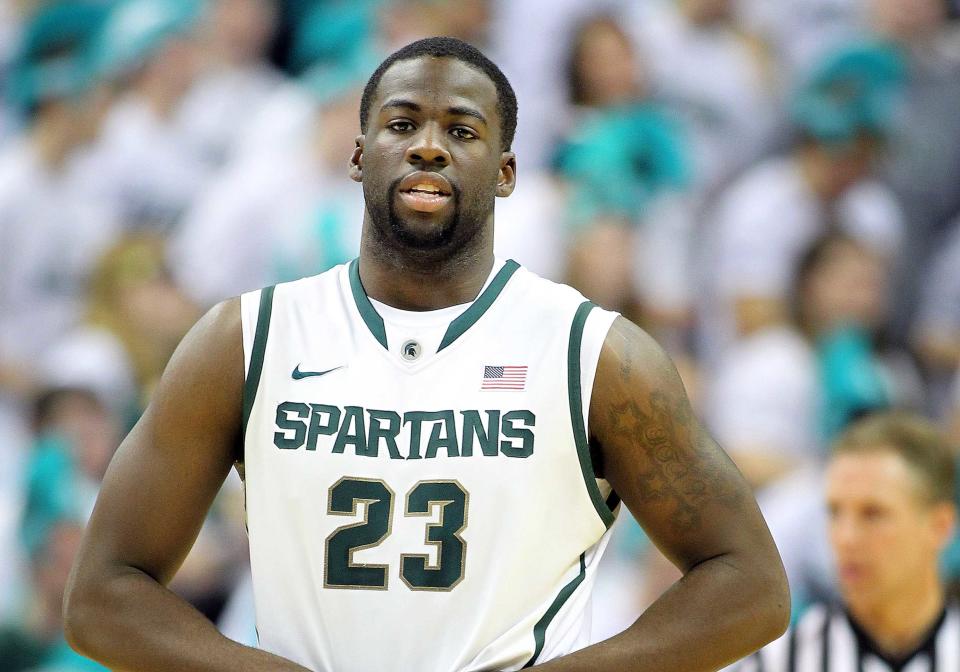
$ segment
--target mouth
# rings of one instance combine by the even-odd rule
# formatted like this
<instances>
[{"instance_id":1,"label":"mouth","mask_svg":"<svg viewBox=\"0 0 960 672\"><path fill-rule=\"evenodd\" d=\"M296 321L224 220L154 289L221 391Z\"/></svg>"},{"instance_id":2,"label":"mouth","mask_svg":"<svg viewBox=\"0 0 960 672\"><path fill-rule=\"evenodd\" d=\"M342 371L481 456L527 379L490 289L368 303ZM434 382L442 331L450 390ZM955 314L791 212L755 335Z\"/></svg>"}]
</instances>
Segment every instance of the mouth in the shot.
<instances>
[{"instance_id":1,"label":"mouth","mask_svg":"<svg viewBox=\"0 0 960 672\"><path fill-rule=\"evenodd\" d=\"M399 196L402 203L410 209L419 212L430 213L438 211L448 204L452 197L452 187L446 179L437 173L420 171L404 177L398 188Z\"/></svg>"},{"instance_id":2,"label":"mouth","mask_svg":"<svg viewBox=\"0 0 960 672\"><path fill-rule=\"evenodd\" d=\"M858 583L862 581L866 578L868 573L866 567L857 563L843 563L836 569L842 583Z\"/></svg>"}]
</instances>

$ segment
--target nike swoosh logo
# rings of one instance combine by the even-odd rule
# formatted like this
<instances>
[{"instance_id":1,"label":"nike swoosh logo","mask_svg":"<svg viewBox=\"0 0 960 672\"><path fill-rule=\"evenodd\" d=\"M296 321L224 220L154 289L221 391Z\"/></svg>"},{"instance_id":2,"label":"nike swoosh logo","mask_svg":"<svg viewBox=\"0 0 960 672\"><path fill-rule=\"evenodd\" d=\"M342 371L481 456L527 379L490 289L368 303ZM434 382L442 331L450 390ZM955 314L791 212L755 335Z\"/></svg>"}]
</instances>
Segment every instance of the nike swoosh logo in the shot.
<instances>
[{"instance_id":1,"label":"nike swoosh logo","mask_svg":"<svg viewBox=\"0 0 960 672\"><path fill-rule=\"evenodd\" d=\"M299 380L310 377L317 377L325 375L331 372L345 367L345 365L338 366L324 371L300 371L298 363L292 373L292 378L295 380Z\"/></svg>"}]
</instances>

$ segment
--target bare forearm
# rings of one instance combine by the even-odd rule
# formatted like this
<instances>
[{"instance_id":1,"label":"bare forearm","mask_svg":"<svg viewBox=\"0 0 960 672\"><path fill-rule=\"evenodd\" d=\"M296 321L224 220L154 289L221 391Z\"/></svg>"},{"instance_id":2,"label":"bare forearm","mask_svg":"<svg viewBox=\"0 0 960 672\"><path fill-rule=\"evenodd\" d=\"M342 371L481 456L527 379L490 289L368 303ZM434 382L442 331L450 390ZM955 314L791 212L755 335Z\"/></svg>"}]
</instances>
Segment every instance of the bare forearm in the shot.
<instances>
[{"instance_id":1,"label":"bare forearm","mask_svg":"<svg viewBox=\"0 0 960 672\"><path fill-rule=\"evenodd\" d=\"M116 672L222 672L305 672L306 668L266 652L241 645L222 636L211 622L186 602L142 572L131 570L104 582L95 589L71 589L65 608L66 633L69 642L77 651L105 665Z\"/></svg>"},{"instance_id":2,"label":"bare forearm","mask_svg":"<svg viewBox=\"0 0 960 672\"><path fill-rule=\"evenodd\" d=\"M776 571L769 579L741 569L722 556L707 561L694 568L665 593L625 632L577 652L535 667L544 672L594 672L598 670L620 670L632 672L702 672L715 671L752 652L781 634L786 625L790 609L785 580Z\"/></svg>"}]
</instances>

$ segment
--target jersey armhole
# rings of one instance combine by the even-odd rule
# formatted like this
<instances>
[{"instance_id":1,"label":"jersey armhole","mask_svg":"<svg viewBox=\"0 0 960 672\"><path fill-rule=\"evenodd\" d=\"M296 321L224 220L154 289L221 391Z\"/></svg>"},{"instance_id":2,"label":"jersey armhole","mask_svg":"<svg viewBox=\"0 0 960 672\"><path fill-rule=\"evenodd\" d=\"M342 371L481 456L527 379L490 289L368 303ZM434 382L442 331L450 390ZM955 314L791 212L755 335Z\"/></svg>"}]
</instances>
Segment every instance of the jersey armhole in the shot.
<instances>
[{"instance_id":1,"label":"jersey armhole","mask_svg":"<svg viewBox=\"0 0 960 672\"><path fill-rule=\"evenodd\" d=\"M244 379L246 379L249 370L255 333L258 324L259 304L262 289L241 294L240 301L243 353L244 355Z\"/></svg>"},{"instance_id":2,"label":"jersey armhole","mask_svg":"<svg viewBox=\"0 0 960 672\"><path fill-rule=\"evenodd\" d=\"M581 377L581 409L586 437L589 445L590 430L589 425L589 412L600 355L608 333L619 314L611 311L596 307L589 314L585 323L580 357ZM605 479L595 478L597 485L608 509L613 512L620 504L620 500L613 488Z\"/></svg>"},{"instance_id":3,"label":"jersey armhole","mask_svg":"<svg viewBox=\"0 0 960 672\"><path fill-rule=\"evenodd\" d=\"M592 302L584 301L577 309L571 327L568 348L568 396L575 443L586 488L597 513L608 529L615 520L614 510L619 502L609 485L595 477L590 451L588 428L589 404L599 356L606 333L617 314L598 309ZM592 312L600 316L595 320L590 319ZM590 323L589 333L587 327Z\"/></svg>"},{"instance_id":4,"label":"jersey armhole","mask_svg":"<svg viewBox=\"0 0 960 672\"><path fill-rule=\"evenodd\" d=\"M271 286L258 291L243 295L241 299L241 317L245 365L246 369L243 390L243 416L241 437L245 444L246 430L259 387L271 318L274 292L275 287Z\"/></svg>"}]
</instances>

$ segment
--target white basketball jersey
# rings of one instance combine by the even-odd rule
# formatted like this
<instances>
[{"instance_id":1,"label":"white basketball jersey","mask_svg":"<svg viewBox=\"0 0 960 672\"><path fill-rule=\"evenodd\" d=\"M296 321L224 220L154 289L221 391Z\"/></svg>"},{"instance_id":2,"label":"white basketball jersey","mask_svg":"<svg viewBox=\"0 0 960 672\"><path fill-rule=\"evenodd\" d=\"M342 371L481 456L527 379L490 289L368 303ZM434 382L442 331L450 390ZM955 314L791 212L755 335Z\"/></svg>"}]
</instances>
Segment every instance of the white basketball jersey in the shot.
<instances>
[{"instance_id":1,"label":"white basketball jersey","mask_svg":"<svg viewBox=\"0 0 960 672\"><path fill-rule=\"evenodd\" d=\"M386 323L364 292L356 261L317 276L247 294L241 300L247 376L244 394L244 457L249 540L260 646L318 672L454 672L518 670L585 646L589 636L589 595L617 502L606 482L595 480L587 440L587 413L599 352L615 314L595 308L573 289L541 279L512 261L500 262L478 298L446 326L438 347L424 348L413 324Z\"/></svg>"}]
</instances>

